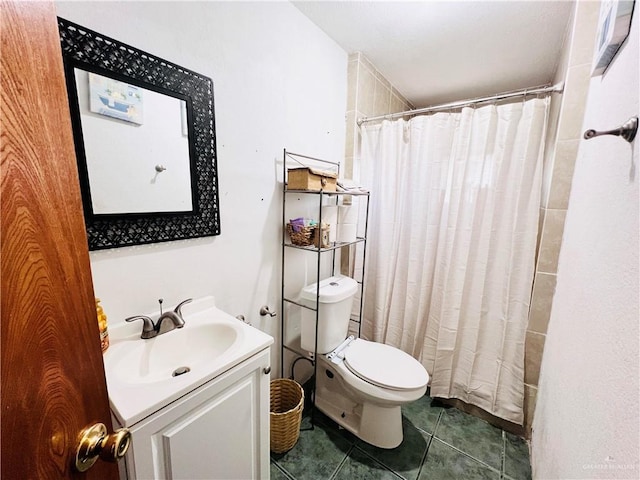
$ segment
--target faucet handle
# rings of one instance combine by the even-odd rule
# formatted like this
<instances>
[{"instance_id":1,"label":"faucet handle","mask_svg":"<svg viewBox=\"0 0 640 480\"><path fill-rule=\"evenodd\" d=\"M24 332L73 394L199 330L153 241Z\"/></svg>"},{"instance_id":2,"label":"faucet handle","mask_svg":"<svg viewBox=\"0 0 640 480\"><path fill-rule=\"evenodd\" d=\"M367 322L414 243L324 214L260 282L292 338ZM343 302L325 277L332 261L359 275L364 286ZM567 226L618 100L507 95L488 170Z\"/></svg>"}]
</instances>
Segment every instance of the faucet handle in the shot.
<instances>
[{"instance_id":1,"label":"faucet handle","mask_svg":"<svg viewBox=\"0 0 640 480\"><path fill-rule=\"evenodd\" d=\"M153 321L150 317L143 315L137 315L135 316L129 317L124 320L127 322L131 322L140 319L143 321L143 327L142 331L141 338L145 339L150 338L155 335L155 327Z\"/></svg>"},{"instance_id":2,"label":"faucet handle","mask_svg":"<svg viewBox=\"0 0 640 480\"><path fill-rule=\"evenodd\" d=\"M181 302L175 307L174 312L182 318L182 314L181 309L184 305L193 301L193 298L189 298Z\"/></svg>"}]
</instances>

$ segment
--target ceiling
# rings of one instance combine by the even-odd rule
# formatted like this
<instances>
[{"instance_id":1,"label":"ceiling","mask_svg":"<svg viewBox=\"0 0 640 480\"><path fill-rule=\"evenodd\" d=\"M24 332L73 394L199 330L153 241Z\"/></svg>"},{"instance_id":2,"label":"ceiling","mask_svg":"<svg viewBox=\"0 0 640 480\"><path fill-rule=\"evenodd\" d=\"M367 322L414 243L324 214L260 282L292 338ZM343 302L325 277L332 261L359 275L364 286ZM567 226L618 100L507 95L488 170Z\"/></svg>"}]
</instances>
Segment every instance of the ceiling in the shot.
<instances>
[{"instance_id":1,"label":"ceiling","mask_svg":"<svg viewBox=\"0 0 640 480\"><path fill-rule=\"evenodd\" d=\"M386 1L292 1L295 6L348 53L362 52L395 87L417 108L552 83L574 4L569 1L423 1L406 2Z\"/></svg>"}]
</instances>

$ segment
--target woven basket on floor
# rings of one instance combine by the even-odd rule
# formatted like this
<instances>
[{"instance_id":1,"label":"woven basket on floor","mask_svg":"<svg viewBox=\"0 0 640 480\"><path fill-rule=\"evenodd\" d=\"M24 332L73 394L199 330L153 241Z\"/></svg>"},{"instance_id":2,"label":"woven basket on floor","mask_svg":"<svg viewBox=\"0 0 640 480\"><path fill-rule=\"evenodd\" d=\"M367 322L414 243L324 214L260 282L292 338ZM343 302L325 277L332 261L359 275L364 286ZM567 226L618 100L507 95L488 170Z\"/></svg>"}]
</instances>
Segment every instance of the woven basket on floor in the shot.
<instances>
[{"instance_id":1,"label":"woven basket on floor","mask_svg":"<svg viewBox=\"0 0 640 480\"><path fill-rule=\"evenodd\" d=\"M296 443L299 437L302 414L304 403L304 392L301 386L296 382L292 380L282 378L270 381L270 450L275 453L283 453L291 449Z\"/></svg>"}]
</instances>

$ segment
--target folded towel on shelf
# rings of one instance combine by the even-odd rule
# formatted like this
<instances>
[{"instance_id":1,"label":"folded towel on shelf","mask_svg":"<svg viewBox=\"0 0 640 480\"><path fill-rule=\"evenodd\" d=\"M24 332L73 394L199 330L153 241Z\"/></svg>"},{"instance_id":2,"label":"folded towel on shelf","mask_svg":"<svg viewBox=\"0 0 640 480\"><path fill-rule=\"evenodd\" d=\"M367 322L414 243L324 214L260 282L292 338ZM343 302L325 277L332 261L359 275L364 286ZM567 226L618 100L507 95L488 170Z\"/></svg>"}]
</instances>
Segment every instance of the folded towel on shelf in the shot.
<instances>
[{"instance_id":1,"label":"folded towel on shelf","mask_svg":"<svg viewBox=\"0 0 640 480\"><path fill-rule=\"evenodd\" d=\"M352 180L345 180L343 179L337 182L337 187L341 190L345 192L362 193L369 193L369 190L364 187L359 185L355 185Z\"/></svg>"}]
</instances>

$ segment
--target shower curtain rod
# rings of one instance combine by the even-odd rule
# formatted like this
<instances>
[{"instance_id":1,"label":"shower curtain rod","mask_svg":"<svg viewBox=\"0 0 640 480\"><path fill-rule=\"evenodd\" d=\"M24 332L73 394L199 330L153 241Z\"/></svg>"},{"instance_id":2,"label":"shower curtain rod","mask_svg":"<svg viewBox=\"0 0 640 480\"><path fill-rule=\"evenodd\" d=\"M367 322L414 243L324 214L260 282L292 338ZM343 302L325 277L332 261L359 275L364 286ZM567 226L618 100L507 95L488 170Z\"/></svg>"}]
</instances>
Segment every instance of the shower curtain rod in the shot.
<instances>
[{"instance_id":1,"label":"shower curtain rod","mask_svg":"<svg viewBox=\"0 0 640 480\"><path fill-rule=\"evenodd\" d=\"M411 115L416 115L441 110L445 110L462 107L475 104L501 100L514 97L532 95L552 93L563 93L564 82L557 83L559 84L548 86L550 85L507 92L486 97L465 100L438 105L390 114L371 117L362 117L357 120L358 127L364 123L379 120L389 120Z\"/></svg>"}]
</instances>

